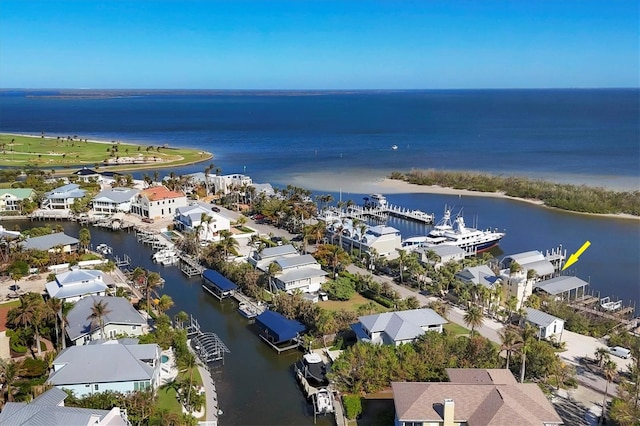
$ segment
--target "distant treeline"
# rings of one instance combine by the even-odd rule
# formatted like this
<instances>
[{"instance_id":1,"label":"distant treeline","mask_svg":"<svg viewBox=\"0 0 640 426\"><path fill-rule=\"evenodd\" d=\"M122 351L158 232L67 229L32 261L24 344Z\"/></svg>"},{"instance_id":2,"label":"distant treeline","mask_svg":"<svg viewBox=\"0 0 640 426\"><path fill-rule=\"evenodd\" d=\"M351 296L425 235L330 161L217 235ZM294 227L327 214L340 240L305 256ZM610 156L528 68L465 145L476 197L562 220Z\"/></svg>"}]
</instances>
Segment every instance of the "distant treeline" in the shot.
<instances>
[{"instance_id":1,"label":"distant treeline","mask_svg":"<svg viewBox=\"0 0 640 426\"><path fill-rule=\"evenodd\" d=\"M393 172L389 177L393 179L400 180L419 185L435 185L457 189L485 192L501 192L509 196L542 201L545 205L565 210L578 212L604 214L618 214L622 213L640 216L640 191L619 192L597 187L592 187L581 185L562 184L513 176L499 176L477 173L454 171L416 170L407 173Z\"/></svg>"}]
</instances>

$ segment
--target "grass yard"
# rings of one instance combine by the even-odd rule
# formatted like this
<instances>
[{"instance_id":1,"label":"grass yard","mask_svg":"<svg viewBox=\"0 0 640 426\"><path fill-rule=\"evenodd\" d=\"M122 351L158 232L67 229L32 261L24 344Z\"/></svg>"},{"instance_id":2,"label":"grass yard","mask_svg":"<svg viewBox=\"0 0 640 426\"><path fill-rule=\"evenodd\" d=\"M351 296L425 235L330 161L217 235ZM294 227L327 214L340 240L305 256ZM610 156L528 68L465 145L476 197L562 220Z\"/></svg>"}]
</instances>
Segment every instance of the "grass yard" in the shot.
<instances>
[{"instance_id":1,"label":"grass yard","mask_svg":"<svg viewBox=\"0 0 640 426\"><path fill-rule=\"evenodd\" d=\"M442 327L450 333L456 336L461 335L468 335L470 334L470 330L462 326L455 323L449 322Z\"/></svg>"},{"instance_id":2,"label":"grass yard","mask_svg":"<svg viewBox=\"0 0 640 426\"><path fill-rule=\"evenodd\" d=\"M346 311L351 311L356 312L359 306L365 305L370 302L374 303L379 312L385 312L390 310L376 302L366 298L361 295L357 293L348 301L337 301L333 300L323 301L318 302L318 304L321 308L333 311L339 311L343 309Z\"/></svg>"},{"instance_id":3,"label":"grass yard","mask_svg":"<svg viewBox=\"0 0 640 426\"><path fill-rule=\"evenodd\" d=\"M166 409L172 412L178 413L182 413L182 406L178 400L176 396L176 390L173 388L168 386L164 386L159 389L157 393L158 397L157 405L159 409ZM203 382L199 370L196 368L194 371L193 378L194 384L201 386ZM179 373L179 377L185 377L187 376L186 372Z\"/></svg>"},{"instance_id":4,"label":"grass yard","mask_svg":"<svg viewBox=\"0 0 640 426\"><path fill-rule=\"evenodd\" d=\"M114 142L103 143L76 138L70 140L66 138L35 137L0 134L0 166L10 166L19 168L34 167L46 170L83 166L98 167L103 170L137 170L151 168L180 166L200 162L212 158L212 153L190 149L176 149L164 145L146 146Z\"/></svg>"}]
</instances>

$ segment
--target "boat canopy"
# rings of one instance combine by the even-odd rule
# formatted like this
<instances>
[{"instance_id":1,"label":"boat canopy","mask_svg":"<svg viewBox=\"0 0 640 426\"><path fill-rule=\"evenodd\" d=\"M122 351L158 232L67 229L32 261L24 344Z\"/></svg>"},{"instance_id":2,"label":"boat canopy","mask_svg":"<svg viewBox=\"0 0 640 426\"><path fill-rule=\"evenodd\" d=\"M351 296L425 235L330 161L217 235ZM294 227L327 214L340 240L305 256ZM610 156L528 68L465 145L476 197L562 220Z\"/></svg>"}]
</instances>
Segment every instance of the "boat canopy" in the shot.
<instances>
[{"instance_id":1,"label":"boat canopy","mask_svg":"<svg viewBox=\"0 0 640 426\"><path fill-rule=\"evenodd\" d=\"M275 311L266 310L266 311L256 317L256 323L263 327L270 337L274 338L274 343L279 343L292 340L297 337L298 334L305 331L306 327L301 323L297 321L288 319Z\"/></svg>"},{"instance_id":2,"label":"boat canopy","mask_svg":"<svg viewBox=\"0 0 640 426\"><path fill-rule=\"evenodd\" d=\"M205 269L202 274L203 279L210 283L214 286L218 288L223 292L230 291L237 289L237 285L224 276L218 272L214 270L209 269Z\"/></svg>"}]
</instances>

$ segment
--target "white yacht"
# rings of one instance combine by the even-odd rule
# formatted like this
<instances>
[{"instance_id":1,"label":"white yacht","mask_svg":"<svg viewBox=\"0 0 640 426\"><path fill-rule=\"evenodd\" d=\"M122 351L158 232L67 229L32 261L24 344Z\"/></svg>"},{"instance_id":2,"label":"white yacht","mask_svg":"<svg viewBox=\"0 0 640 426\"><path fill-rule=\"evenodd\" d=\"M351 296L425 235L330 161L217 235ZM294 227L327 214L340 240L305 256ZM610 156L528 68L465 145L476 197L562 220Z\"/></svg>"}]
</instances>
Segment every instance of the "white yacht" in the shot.
<instances>
[{"instance_id":1,"label":"white yacht","mask_svg":"<svg viewBox=\"0 0 640 426\"><path fill-rule=\"evenodd\" d=\"M163 264L164 265L169 265L177 262L178 258L175 250L166 248L158 251L151 256L154 262Z\"/></svg>"},{"instance_id":2,"label":"white yacht","mask_svg":"<svg viewBox=\"0 0 640 426\"><path fill-rule=\"evenodd\" d=\"M389 207L385 196L381 194L377 193L375 194L371 194L363 199L365 200L364 207L367 208L381 208L383 209Z\"/></svg>"},{"instance_id":3,"label":"white yacht","mask_svg":"<svg viewBox=\"0 0 640 426\"><path fill-rule=\"evenodd\" d=\"M452 245L457 246L470 253L477 253L488 250L499 244L499 242L506 234L492 229L482 230L466 227L461 211L456 217L453 224L451 222L451 209L445 209L445 213L441 221L425 236L413 237L403 241L402 246L407 249L414 249L418 247L431 247L439 245Z\"/></svg>"}]
</instances>

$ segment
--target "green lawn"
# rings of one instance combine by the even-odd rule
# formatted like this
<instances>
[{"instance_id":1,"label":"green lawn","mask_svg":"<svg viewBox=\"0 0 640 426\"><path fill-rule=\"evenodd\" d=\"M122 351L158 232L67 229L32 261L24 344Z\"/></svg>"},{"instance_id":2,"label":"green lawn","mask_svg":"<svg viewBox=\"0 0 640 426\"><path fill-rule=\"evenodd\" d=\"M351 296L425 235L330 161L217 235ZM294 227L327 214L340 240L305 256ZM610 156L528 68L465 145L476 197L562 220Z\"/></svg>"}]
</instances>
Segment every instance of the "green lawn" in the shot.
<instances>
[{"instance_id":1,"label":"green lawn","mask_svg":"<svg viewBox=\"0 0 640 426\"><path fill-rule=\"evenodd\" d=\"M18 299L13 301L0 304L0 308L13 308L18 307L22 304L21 303L20 299Z\"/></svg>"},{"instance_id":2,"label":"green lawn","mask_svg":"<svg viewBox=\"0 0 640 426\"><path fill-rule=\"evenodd\" d=\"M157 404L159 409L166 409L172 412L178 413L182 413L182 407L178 400L176 396L176 392L174 388L167 386L162 386L158 391L158 400ZM194 384L201 386L203 382L199 370L196 368L193 373L193 378ZM186 372L179 373L179 377L183 377L188 376Z\"/></svg>"},{"instance_id":3,"label":"green lawn","mask_svg":"<svg viewBox=\"0 0 640 426\"><path fill-rule=\"evenodd\" d=\"M343 309L347 311L351 311L356 312L359 306L365 305L369 303L369 302L373 302L377 308L381 312L390 310L376 302L366 298L361 295L357 293L348 301L334 301L336 300L320 301L318 304L321 308L333 311L339 311Z\"/></svg>"},{"instance_id":4,"label":"green lawn","mask_svg":"<svg viewBox=\"0 0 640 426\"><path fill-rule=\"evenodd\" d=\"M457 336L460 335L468 335L470 334L470 330L462 326L455 323L449 322L443 326L443 328L452 334Z\"/></svg>"},{"instance_id":5,"label":"green lawn","mask_svg":"<svg viewBox=\"0 0 640 426\"><path fill-rule=\"evenodd\" d=\"M78 167L82 165L93 167L97 165L103 170L137 170L149 168L170 167L195 163L212 158L212 153L191 149L177 149L163 145L146 146L122 143L108 143L86 142L82 139L69 140L65 138L31 137L0 134L0 166L29 167L35 167L47 170L63 167Z\"/></svg>"}]
</instances>

